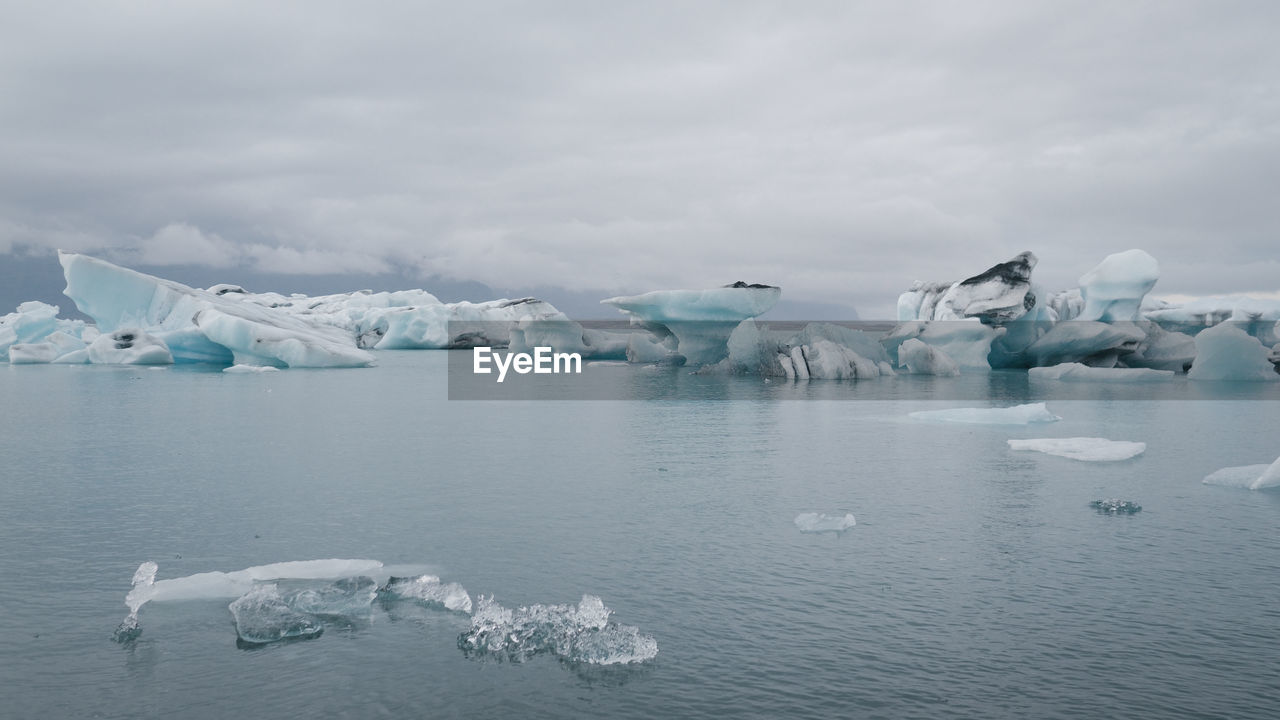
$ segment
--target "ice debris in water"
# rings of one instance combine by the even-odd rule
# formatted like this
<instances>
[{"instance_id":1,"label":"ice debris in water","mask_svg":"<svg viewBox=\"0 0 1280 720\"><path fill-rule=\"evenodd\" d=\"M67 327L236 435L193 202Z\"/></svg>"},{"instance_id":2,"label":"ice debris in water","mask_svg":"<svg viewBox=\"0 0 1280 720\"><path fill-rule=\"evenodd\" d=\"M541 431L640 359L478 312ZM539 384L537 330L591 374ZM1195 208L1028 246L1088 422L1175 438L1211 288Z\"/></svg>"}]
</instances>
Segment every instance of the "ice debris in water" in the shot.
<instances>
[{"instance_id":1,"label":"ice debris in water","mask_svg":"<svg viewBox=\"0 0 1280 720\"><path fill-rule=\"evenodd\" d=\"M378 585L371 577L362 576L340 579L323 587L300 589L284 596L286 604L299 611L315 615L344 616L368 611L378 591Z\"/></svg>"},{"instance_id":2,"label":"ice debris in water","mask_svg":"<svg viewBox=\"0 0 1280 720\"><path fill-rule=\"evenodd\" d=\"M280 592L276 583L260 585L231 603L229 609L234 617L238 639L251 644L264 644L287 639L297 639L317 637L323 632L323 626L314 615L295 610Z\"/></svg>"},{"instance_id":3,"label":"ice debris in water","mask_svg":"<svg viewBox=\"0 0 1280 720\"><path fill-rule=\"evenodd\" d=\"M1274 463L1223 468L1204 478L1203 483L1254 490L1260 490L1273 487L1280 486L1280 457Z\"/></svg>"},{"instance_id":4,"label":"ice debris in water","mask_svg":"<svg viewBox=\"0 0 1280 720\"><path fill-rule=\"evenodd\" d=\"M232 374L250 374L259 373L278 372L279 368L268 365L259 365L238 364L225 368L221 372Z\"/></svg>"},{"instance_id":5,"label":"ice debris in water","mask_svg":"<svg viewBox=\"0 0 1280 720\"><path fill-rule=\"evenodd\" d=\"M992 424L1021 425L1033 423L1054 422L1062 419L1048 411L1046 403L1035 403L1003 408L957 408L940 410L911 412L910 417L921 420L977 424Z\"/></svg>"},{"instance_id":6,"label":"ice debris in water","mask_svg":"<svg viewBox=\"0 0 1280 720\"><path fill-rule=\"evenodd\" d=\"M828 516L827 514L810 512L811 513L802 513L796 516L794 523L799 530L804 533L841 533L856 525L855 515L849 514Z\"/></svg>"},{"instance_id":7,"label":"ice debris in water","mask_svg":"<svg viewBox=\"0 0 1280 720\"><path fill-rule=\"evenodd\" d=\"M1101 499L1090 502L1090 506L1098 511L1099 514L1134 514L1142 510L1141 506L1132 501L1113 498L1109 499Z\"/></svg>"},{"instance_id":8,"label":"ice debris in water","mask_svg":"<svg viewBox=\"0 0 1280 720\"><path fill-rule=\"evenodd\" d=\"M535 605L512 610L499 605L492 596L480 595L470 629L459 636L458 645L465 653L481 656L492 656L519 662L540 654L552 654L567 661L603 665L638 663L652 659L658 652L657 640L634 627L609 622L611 612L598 596L584 595L579 604Z\"/></svg>"},{"instance_id":9,"label":"ice debris in water","mask_svg":"<svg viewBox=\"0 0 1280 720\"><path fill-rule=\"evenodd\" d=\"M1145 442L1117 441L1102 438L1082 437L1067 438L1013 439L1007 441L1011 449L1034 451L1081 461L1117 461L1129 459L1143 453L1146 448Z\"/></svg>"},{"instance_id":10,"label":"ice debris in water","mask_svg":"<svg viewBox=\"0 0 1280 720\"><path fill-rule=\"evenodd\" d=\"M430 606L438 606L451 611L469 614L472 612L472 601L466 590L456 582L444 583L434 575L425 574L414 578L391 578L384 590L397 598L418 601Z\"/></svg>"}]
</instances>

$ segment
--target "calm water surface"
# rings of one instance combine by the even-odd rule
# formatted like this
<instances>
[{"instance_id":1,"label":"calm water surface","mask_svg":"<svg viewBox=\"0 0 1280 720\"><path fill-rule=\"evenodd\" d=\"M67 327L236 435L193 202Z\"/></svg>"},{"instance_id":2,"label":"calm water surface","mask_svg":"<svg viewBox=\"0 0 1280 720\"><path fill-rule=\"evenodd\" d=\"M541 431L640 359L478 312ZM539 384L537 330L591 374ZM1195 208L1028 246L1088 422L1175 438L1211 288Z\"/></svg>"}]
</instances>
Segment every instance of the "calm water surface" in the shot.
<instances>
[{"instance_id":1,"label":"calm water surface","mask_svg":"<svg viewBox=\"0 0 1280 720\"><path fill-rule=\"evenodd\" d=\"M782 387L750 378L696 378L673 370L680 398L645 401L473 402L446 400L446 352L382 353L376 369L230 376L204 368L0 367L0 631L0 675L5 717L835 717L1275 717L1280 714L1280 493L1203 486L1200 479L1220 467L1270 462L1280 453L1280 401L1050 400L1059 423L1028 427L945 425L908 420L908 411L962 405L1007 405L1029 399L1025 376L993 373L986 402L931 401L928 388L888 400L837 401L850 384L822 382ZM466 656L456 644L467 617L415 607L376 605L371 616L307 641L240 650L226 600L153 603L142 608L143 636L126 646L111 640L135 567L154 559L161 578L328 556L415 564L511 607L600 596L618 620L657 638L659 655L641 666L579 667L544 655L522 663ZM1007 449L1006 439L1083 435L1147 442L1147 453L1124 463L1087 463ZM854 513L858 526L842 535L802 535L792 520L809 511ZM1108 496L1136 500L1144 509L1135 516L1099 516L1087 504ZM633 383L644 370L620 366L599 377Z\"/></svg>"}]
</instances>

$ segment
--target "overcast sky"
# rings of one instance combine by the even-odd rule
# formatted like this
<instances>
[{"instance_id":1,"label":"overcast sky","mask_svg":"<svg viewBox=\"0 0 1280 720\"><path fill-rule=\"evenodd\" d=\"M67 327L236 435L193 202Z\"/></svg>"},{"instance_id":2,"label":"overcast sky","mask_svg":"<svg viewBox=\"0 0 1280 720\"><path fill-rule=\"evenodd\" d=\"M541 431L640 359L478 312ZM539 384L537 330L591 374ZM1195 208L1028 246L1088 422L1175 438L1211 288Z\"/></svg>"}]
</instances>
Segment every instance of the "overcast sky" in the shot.
<instances>
[{"instance_id":1,"label":"overcast sky","mask_svg":"<svg viewBox=\"0 0 1280 720\"><path fill-rule=\"evenodd\" d=\"M488 3L0 2L0 252L61 247L149 265L196 263L290 273L376 272L403 267L505 287L550 285L610 292L717 285L738 279L782 285L788 299L854 304L865 318L890 315L897 295L915 279L960 279L1029 248L1041 258L1035 277L1052 289L1067 287L1109 253L1140 246L1160 259L1158 294L1280 290L1280 2L676 2Z\"/></svg>"}]
</instances>

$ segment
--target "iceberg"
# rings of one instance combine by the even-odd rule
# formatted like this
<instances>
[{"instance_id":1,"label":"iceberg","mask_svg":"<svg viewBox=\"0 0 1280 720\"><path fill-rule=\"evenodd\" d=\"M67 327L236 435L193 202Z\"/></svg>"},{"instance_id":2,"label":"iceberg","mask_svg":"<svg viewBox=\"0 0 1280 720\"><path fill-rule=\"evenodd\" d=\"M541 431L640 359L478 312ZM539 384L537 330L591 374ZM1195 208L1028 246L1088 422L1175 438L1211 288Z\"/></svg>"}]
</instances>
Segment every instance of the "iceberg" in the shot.
<instances>
[{"instance_id":1,"label":"iceberg","mask_svg":"<svg viewBox=\"0 0 1280 720\"><path fill-rule=\"evenodd\" d=\"M955 283L938 283L918 282L898 299L898 321L921 320L953 320L977 318L989 323L1003 323L1020 317L1036 304L1035 294L1031 293L1031 274L1037 262L1036 256L1029 251L1021 253L1010 260L996 265L977 275Z\"/></svg>"},{"instance_id":2,"label":"iceberg","mask_svg":"<svg viewBox=\"0 0 1280 720\"><path fill-rule=\"evenodd\" d=\"M900 367L906 367L911 373L940 376L955 376L960 374L960 367L947 354L936 348L929 346L917 339L911 338L902 343L898 349L899 363Z\"/></svg>"},{"instance_id":3,"label":"iceberg","mask_svg":"<svg viewBox=\"0 0 1280 720\"><path fill-rule=\"evenodd\" d=\"M1084 304L1075 320L1128 321L1138 320L1142 300L1159 279L1159 266L1154 257L1142 250L1134 249L1107 256L1099 265L1080 278L1080 290Z\"/></svg>"},{"instance_id":4,"label":"iceberg","mask_svg":"<svg viewBox=\"0 0 1280 720\"><path fill-rule=\"evenodd\" d=\"M40 302L24 302L17 307L15 312L0 316L0 356L7 356L10 347L16 344L28 344L37 343L58 329L59 325L59 307Z\"/></svg>"},{"instance_id":5,"label":"iceberg","mask_svg":"<svg viewBox=\"0 0 1280 720\"><path fill-rule=\"evenodd\" d=\"M1126 460L1145 452L1146 444L1141 442L1119 441L1089 437L1072 437L1067 438L1015 439L1007 440L1009 447L1014 450L1028 450L1081 461L1102 462Z\"/></svg>"},{"instance_id":6,"label":"iceberg","mask_svg":"<svg viewBox=\"0 0 1280 720\"><path fill-rule=\"evenodd\" d=\"M1122 383L1162 381L1172 380L1175 373L1170 370L1159 370L1139 368L1104 368L1092 367L1079 363L1065 363L1052 366L1032 368L1028 370L1029 377L1034 380L1047 380Z\"/></svg>"},{"instance_id":7,"label":"iceberg","mask_svg":"<svg viewBox=\"0 0 1280 720\"><path fill-rule=\"evenodd\" d=\"M1021 425L1036 423L1054 422L1062 419L1049 411L1045 403L1034 403L1002 408L958 408L930 411L918 411L909 413L910 417L920 420L974 424Z\"/></svg>"},{"instance_id":8,"label":"iceberg","mask_svg":"<svg viewBox=\"0 0 1280 720\"><path fill-rule=\"evenodd\" d=\"M794 520L795 526L803 533L841 533L855 526L856 522L855 517L851 514L835 515L829 516L823 513L810 512L798 514Z\"/></svg>"},{"instance_id":9,"label":"iceberg","mask_svg":"<svg viewBox=\"0 0 1280 720\"><path fill-rule=\"evenodd\" d=\"M1254 490L1260 490L1280 486L1280 457L1274 463L1223 468L1205 477L1202 483Z\"/></svg>"},{"instance_id":10,"label":"iceberg","mask_svg":"<svg viewBox=\"0 0 1280 720\"><path fill-rule=\"evenodd\" d=\"M716 363L728 356L727 342L731 333L742 321L757 317L772 308L780 298L781 288L757 284L749 285L740 281L731 285L715 289L654 291L639 295L613 297L601 301L632 317L633 323L655 328L660 336L665 331L676 339L674 351L684 357L690 365L698 366Z\"/></svg>"},{"instance_id":11,"label":"iceberg","mask_svg":"<svg viewBox=\"0 0 1280 720\"><path fill-rule=\"evenodd\" d=\"M1229 322L1244 330L1267 345L1273 345L1280 341L1280 299L1265 299L1242 295L1228 295L1196 298L1179 303L1150 299L1143 305L1142 314L1145 319L1152 321L1169 331L1195 334L1206 328Z\"/></svg>"},{"instance_id":12,"label":"iceberg","mask_svg":"<svg viewBox=\"0 0 1280 720\"><path fill-rule=\"evenodd\" d=\"M1074 320L1057 323L1051 326L1045 334L1025 349L1025 354L1033 366L1049 366L1062 363L1083 362L1090 365L1112 367L1122 357L1135 351L1147 335L1144 331L1132 323L1114 323Z\"/></svg>"},{"instance_id":13,"label":"iceberg","mask_svg":"<svg viewBox=\"0 0 1280 720\"><path fill-rule=\"evenodd\" d=\"M1195 336L1197 355L1187 376L1192 380L1223 381L1280 381L1279 367L1271 362L1271 352L1258 339L1229 323L1223 323L1203 331Z\"/></svg>"},{"instance_id":14,"label":"iceberg","mask_svg":"<svg viewBox=\"0 0 1280 720\"><path fill-rule=\"evenodd\" d=\"M884 336L880 341L889 356L890 362L902 365L898 349L909 340L914 339L940 351L955 362L959 368L987 370L991 367L989 360L993 342L1005 334L1007 329L992 327L975 320L962 321L914 321L903 323Z\"/></svg>"},{"instance_id":15,"label":"iceberg","mask_svg":"<svg viewBox=\"0 0 1280 720\"><path fill-rule=\"evenodd\" d=\"M605 665L640 663L652 659L658 652L657 640L632 626L620 625L609 620L612 613L597 596L585 595L577 605L534 605L513 610L503 607L492 598L480 595L469 630L459 636L458 645L468 656L489 657L519 662L541 654L549 654L571 662Z\"/></svg>"},{"instance_id":16,"label":"iceberg","mask_svg":"<svg viewBox=\"0 0 1280 720\"><path fill-rule=\"evenodd\" d=\"M240 294L228 292L220 295L139 273L88 256L59 252L67 283L65 292L83 313L93 318L102 334L137 328L166 346L175 360L295 367L361 367L371 365L373 357L357 347L351 336L338 328L309 322L282 310L230 299ZM117 356L108 352L101 355L107 363Z\"/></svg>"}]
</instances>

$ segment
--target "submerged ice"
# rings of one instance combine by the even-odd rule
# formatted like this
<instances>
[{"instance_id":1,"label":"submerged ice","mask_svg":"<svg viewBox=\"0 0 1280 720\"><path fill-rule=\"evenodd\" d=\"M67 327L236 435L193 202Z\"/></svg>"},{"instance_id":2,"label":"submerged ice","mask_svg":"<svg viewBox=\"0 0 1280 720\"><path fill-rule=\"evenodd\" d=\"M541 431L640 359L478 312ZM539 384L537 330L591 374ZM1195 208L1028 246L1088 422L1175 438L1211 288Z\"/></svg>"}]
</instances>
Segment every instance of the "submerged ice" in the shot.
<instances>
[{"instance_id":1,"label":"submerged ice","mask_svg":"<svg viewBox=\"0 0 1280 720\"><path fill-rule=\"evenodd\" d=\"M854 515L848 513L840 515L828 515L824 513L810 512L798 514L794 520L795 526L803 533L841 533L855 526L856 522Z\"/></svg>"}]
</instances>

